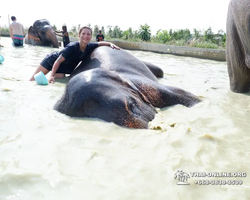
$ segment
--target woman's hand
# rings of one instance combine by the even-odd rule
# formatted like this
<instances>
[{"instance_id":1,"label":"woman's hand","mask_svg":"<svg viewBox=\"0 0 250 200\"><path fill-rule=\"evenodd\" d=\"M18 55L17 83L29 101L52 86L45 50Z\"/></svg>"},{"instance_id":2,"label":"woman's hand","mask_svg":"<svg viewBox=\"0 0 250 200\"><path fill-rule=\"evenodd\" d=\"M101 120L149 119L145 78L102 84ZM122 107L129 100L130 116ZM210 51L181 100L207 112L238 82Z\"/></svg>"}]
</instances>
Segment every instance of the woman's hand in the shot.
<instances>
[{"instance_id":1,"label":"woman's hand","mask_svg":"<svg viewBox=\"0 0 250 200\"><path fill-rule=\"evenodd\" d=\"M99 44L97 45L102 46L109 46L113 49L115 49L120 50L121 48L112 43L103 41L97 43Z\"/></svg>"},{"instance_id":2,"label":"woman's hand","mask_svg":"<svg viewBox=\"0 0 250 200\"><path fill-rule=\"evenodd\" d=\"M110 47L113 49L121 50L119 49L121 48L112 43L110 43Z\"/></svg>"},{"instance_id":3,"label":"woman's hand","mask_svg":"<svg viewBox=\"0 0 250 200\"><path fill-rule=\"evenodd\" d=\"M48 78L48 82L53 84L54 82L55 84L55 80L53 76L50 76L49 80Z\"/></svg>"},{"instance_id":4,"label":"woman's hand","mask_svg":"<svg viewBox=\"0 0 250 200\"><path fill-rule=\"evenodd\" d=\"M65 59L61 54L54 63L52 68L50 77L48 81L50 82L48 83L54 83L55 81L55 76L58 69L60 65Z\"/></svg>"}]
</instances>

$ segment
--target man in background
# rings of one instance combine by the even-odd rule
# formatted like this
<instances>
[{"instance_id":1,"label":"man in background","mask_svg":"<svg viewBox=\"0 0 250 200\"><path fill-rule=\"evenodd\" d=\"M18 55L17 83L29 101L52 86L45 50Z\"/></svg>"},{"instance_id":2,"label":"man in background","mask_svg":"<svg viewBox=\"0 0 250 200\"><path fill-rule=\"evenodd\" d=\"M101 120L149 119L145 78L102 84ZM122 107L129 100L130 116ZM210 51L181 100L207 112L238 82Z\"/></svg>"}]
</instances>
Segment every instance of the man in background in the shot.
<instances>
[{"instance_id":1,"label":"man in background","mask_svg":"<svg viewBox=\"0 0 250 200\"><path fill-rule=\"evenodd\" d=\"M24 28L22 24L18 22L16 22L16 17L14 16L12 16L11 19L13 21L10 25L9 27L10 33L10 37L12 38L14 46L23 46L23 40L25 35Z\"/></svg>"},{"instance_id":2,"label":"man in background","mask_svg":"<svg viewBox=\"0 0 250 200\"><path fill-rule=\"evenodd\" d=\"M96 40L97 42L104 41L104 37L101 30L99 30L99 34L96 36Z\"/></svg>"}]
</instances>

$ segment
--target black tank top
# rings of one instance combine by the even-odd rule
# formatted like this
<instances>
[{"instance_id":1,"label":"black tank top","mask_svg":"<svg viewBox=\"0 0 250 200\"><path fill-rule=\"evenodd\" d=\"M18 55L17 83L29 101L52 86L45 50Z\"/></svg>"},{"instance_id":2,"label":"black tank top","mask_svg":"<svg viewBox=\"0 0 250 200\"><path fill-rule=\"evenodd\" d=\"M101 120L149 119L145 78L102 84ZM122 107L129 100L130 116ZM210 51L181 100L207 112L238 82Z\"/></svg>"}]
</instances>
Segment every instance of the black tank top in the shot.
<instances>
[{"instance_id":1,"label":"black tank top","mask_svg":"<svg viewBox=\"0 0 250 200\"><path fill-rule=\"evenodd\" d=\"M63 36L63 41L64 47L68 44L70 43L69 36ZM63 32L63 34L65 33L67 32Z\"/></svg>"}]
</instances>

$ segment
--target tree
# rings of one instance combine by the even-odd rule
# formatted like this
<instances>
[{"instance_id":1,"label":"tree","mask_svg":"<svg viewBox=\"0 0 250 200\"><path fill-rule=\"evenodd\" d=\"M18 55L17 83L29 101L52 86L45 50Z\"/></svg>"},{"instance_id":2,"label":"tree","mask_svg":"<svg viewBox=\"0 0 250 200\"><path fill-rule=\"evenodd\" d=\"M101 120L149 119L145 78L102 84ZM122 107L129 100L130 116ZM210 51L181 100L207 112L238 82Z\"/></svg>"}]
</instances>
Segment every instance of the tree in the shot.
<instances>
[{"instance_id":1,"label":"tree","mask_svg":"<svg viewBox=\"0 0 250 200\"><path fill-rule=\"evenodd\" d=\"M94 27L94 33L93 33L95 36L98 35L99 31L99 28L96 24Z\"/></svg>"},{"instance_id":2,"label":"tree","mask_svg":"<svg viewBox=\"0 0 250 200\"><path fill-rule=\"evenodd\" d=\"M56 30L58 30L56 26L57 25L53 25L53 29Z\"/></svg>"},{"instance_id":3,"label":"tree","mask_svg":"<svg viewBox=\"0 0 250 200\"><path fill-rule=\"evenodd\" d=\"M196 29L194 29L194 38L197 39L200 37L200 31L199 31Z\"/></svg>"},{"instance_id":4,"label":"tree","mask_svg":"<svg viewBox=\"0 0 250 200\"><path fill-rule=\"evenodd\" d=\"M113 30L113 36L112 34L113 38L122 38L123 34L123 31L117 26L115 26Z\"/></svg>"},{"instance_id":5,"label":"tree","mask_svg":"<svg viewBox=\"0 0 250 200\"><path fill-rule=\"evenodd\" d=\"M171 40L171 36L169 35L167 30L158 30L157 33L156 38L160 41L158 42L165 43Z\"/></svg>"},{"instance_id":6,"label":"tree","mask_svg":"<svg viewBox=\"0 0 250 200\"><path fill-rule=\"evenodd\" d=\"M112 27L113 26L109 25L107 26L108 30L107 36L110 38L112 38L113 32L112 34L113 30L112 32Z\"/></svg>"},{"instance_id":7,"label":"tree","mask_svg":"<svg viewBox=\"0 0 250 200\"><path fill-rule=\"evenodd\" d=\"M171 37L172 37L173 32L171 28L169 31L170 38Z\"/></svg>"},{"instance_id":8,"label":"tree","mask_svg":"<svg viewBox=\"0 0 250 200\"><path fill-rule=\"evenodd\" d=\"M151 34L150 25L149 27L146 23L145 25L140 25L139 34L140 39L144 41L149 41L151 38Z\"/></svg>"},{"instance_id":9,"label":"tree","mask_svg":"<svg viewBox=\"0 0 250 200\"><path fill-rule=\"evenodd\" d=\"M191 34L189 29L179 29L181 30L177 30L172 33L171 38L171 39L176 40L182 40L182 39L186 41L191 38Z\"/></svg>"},{"instance_id":10,"label":"tree","mask_svg":"<svg viewBox=\"0 0 250 200\"><path fill-rule=\"evenodd\" d=\"M133 39L134 37L134 35L132 29L133 28L129 28L129 29L123 32L123 39L128 40L129 39Z\"/></svg>"},{"instance_id":11,"label":"tree","mask_svg":"<svg viewBox=\"0 0 250 200\"><path fill-rule=\"evenodd\" d=\"M213 42L214 36L214 35L212 31L211 27L209 27L205 32L204 37L206 41L210 41Z\"/></svg>"},{"instance_id":12,"label":"tree","mask_svg":"<svg viewBox=\"0 0 250 200\"><path fill-rule=\"evenodd\" d=\"M87 23L87 27L90 27L88 28L92 29L91 26L90 22L88 25Z\"/></svg>"},{"instance_id":13,"label":"tree","mask_svg":"<svg viewBox=\"0 0 250 200\"><path fill-rule=\"evenodd\" d=\"M77 32L77 27L74 25L71 29L70 31L74 37L78 35L77 33L78 31Z\"/></svg>"},{"instance_id":14,"label":"tree","mask_svg":"<svg viewBox=\"0 0 250 200\"><path fill-rule=\"evenodd\" d=\"M102 25L101 31L102 29L102 34L105 35L105 30L103 26Z\"/></svg>"}]
</instances>

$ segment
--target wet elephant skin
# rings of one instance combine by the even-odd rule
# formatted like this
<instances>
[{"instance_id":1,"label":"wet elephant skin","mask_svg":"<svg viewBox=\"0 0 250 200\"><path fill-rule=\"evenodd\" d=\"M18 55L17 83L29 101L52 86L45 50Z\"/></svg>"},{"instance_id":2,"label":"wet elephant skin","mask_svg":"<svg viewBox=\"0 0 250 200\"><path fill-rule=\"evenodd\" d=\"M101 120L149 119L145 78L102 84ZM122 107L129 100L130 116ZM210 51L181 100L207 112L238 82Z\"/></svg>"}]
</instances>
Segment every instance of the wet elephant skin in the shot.
<instances>
[{"instance_id":1,"label":"wet elephant skin","mask_svg":"<svg viewBox=\"0 0 250 200\"><path fill-rule=\"evenodd\" d=\"M81 63L77 69L73 72L62 97L56 104L54 108L58 111L72 117L83 117L98 118L108 122L112 122L118 125L131 128L148 128L148 123L154 119L156 111L155 107L161 108L177 104L181 104L185 106L190 107L199 102L199 98L192 94L179 88L166 86L159 83L155 75L162 76L163 74L161 69L149 63L141 61L126 51L122 50L115 50L109 47L99 47L94 50L89 59Z\"/></svg>"},{"instance_id":2,"label":"wet elephant skin","mask_svg":"<svg viewBox=\"0 0 250 200\"><path fill-rule=\"evenodd\" d=\"M51 46L55 48L59 48L59 43L56 35L55 34L53 29L48 20L44 19L40 19L42 20L36 20L33 24L33 26L30 26L29 30L28 28L28 33L25 38L25 43L28 44L43 46Z\"/></svg>"},{"instance_id":3,"label":"wet elephant skin","mask_svg":"<svg viewBox=\"0 0 250 200\"><path fill-rule=\"evenodd\" d=\"M240 93L245 93L249 92L250 88L250 0L231 0L229 3L226 28L226 58L228 70L230 84L230 88L233 92Z\"/></svg>"}]
</instances>

